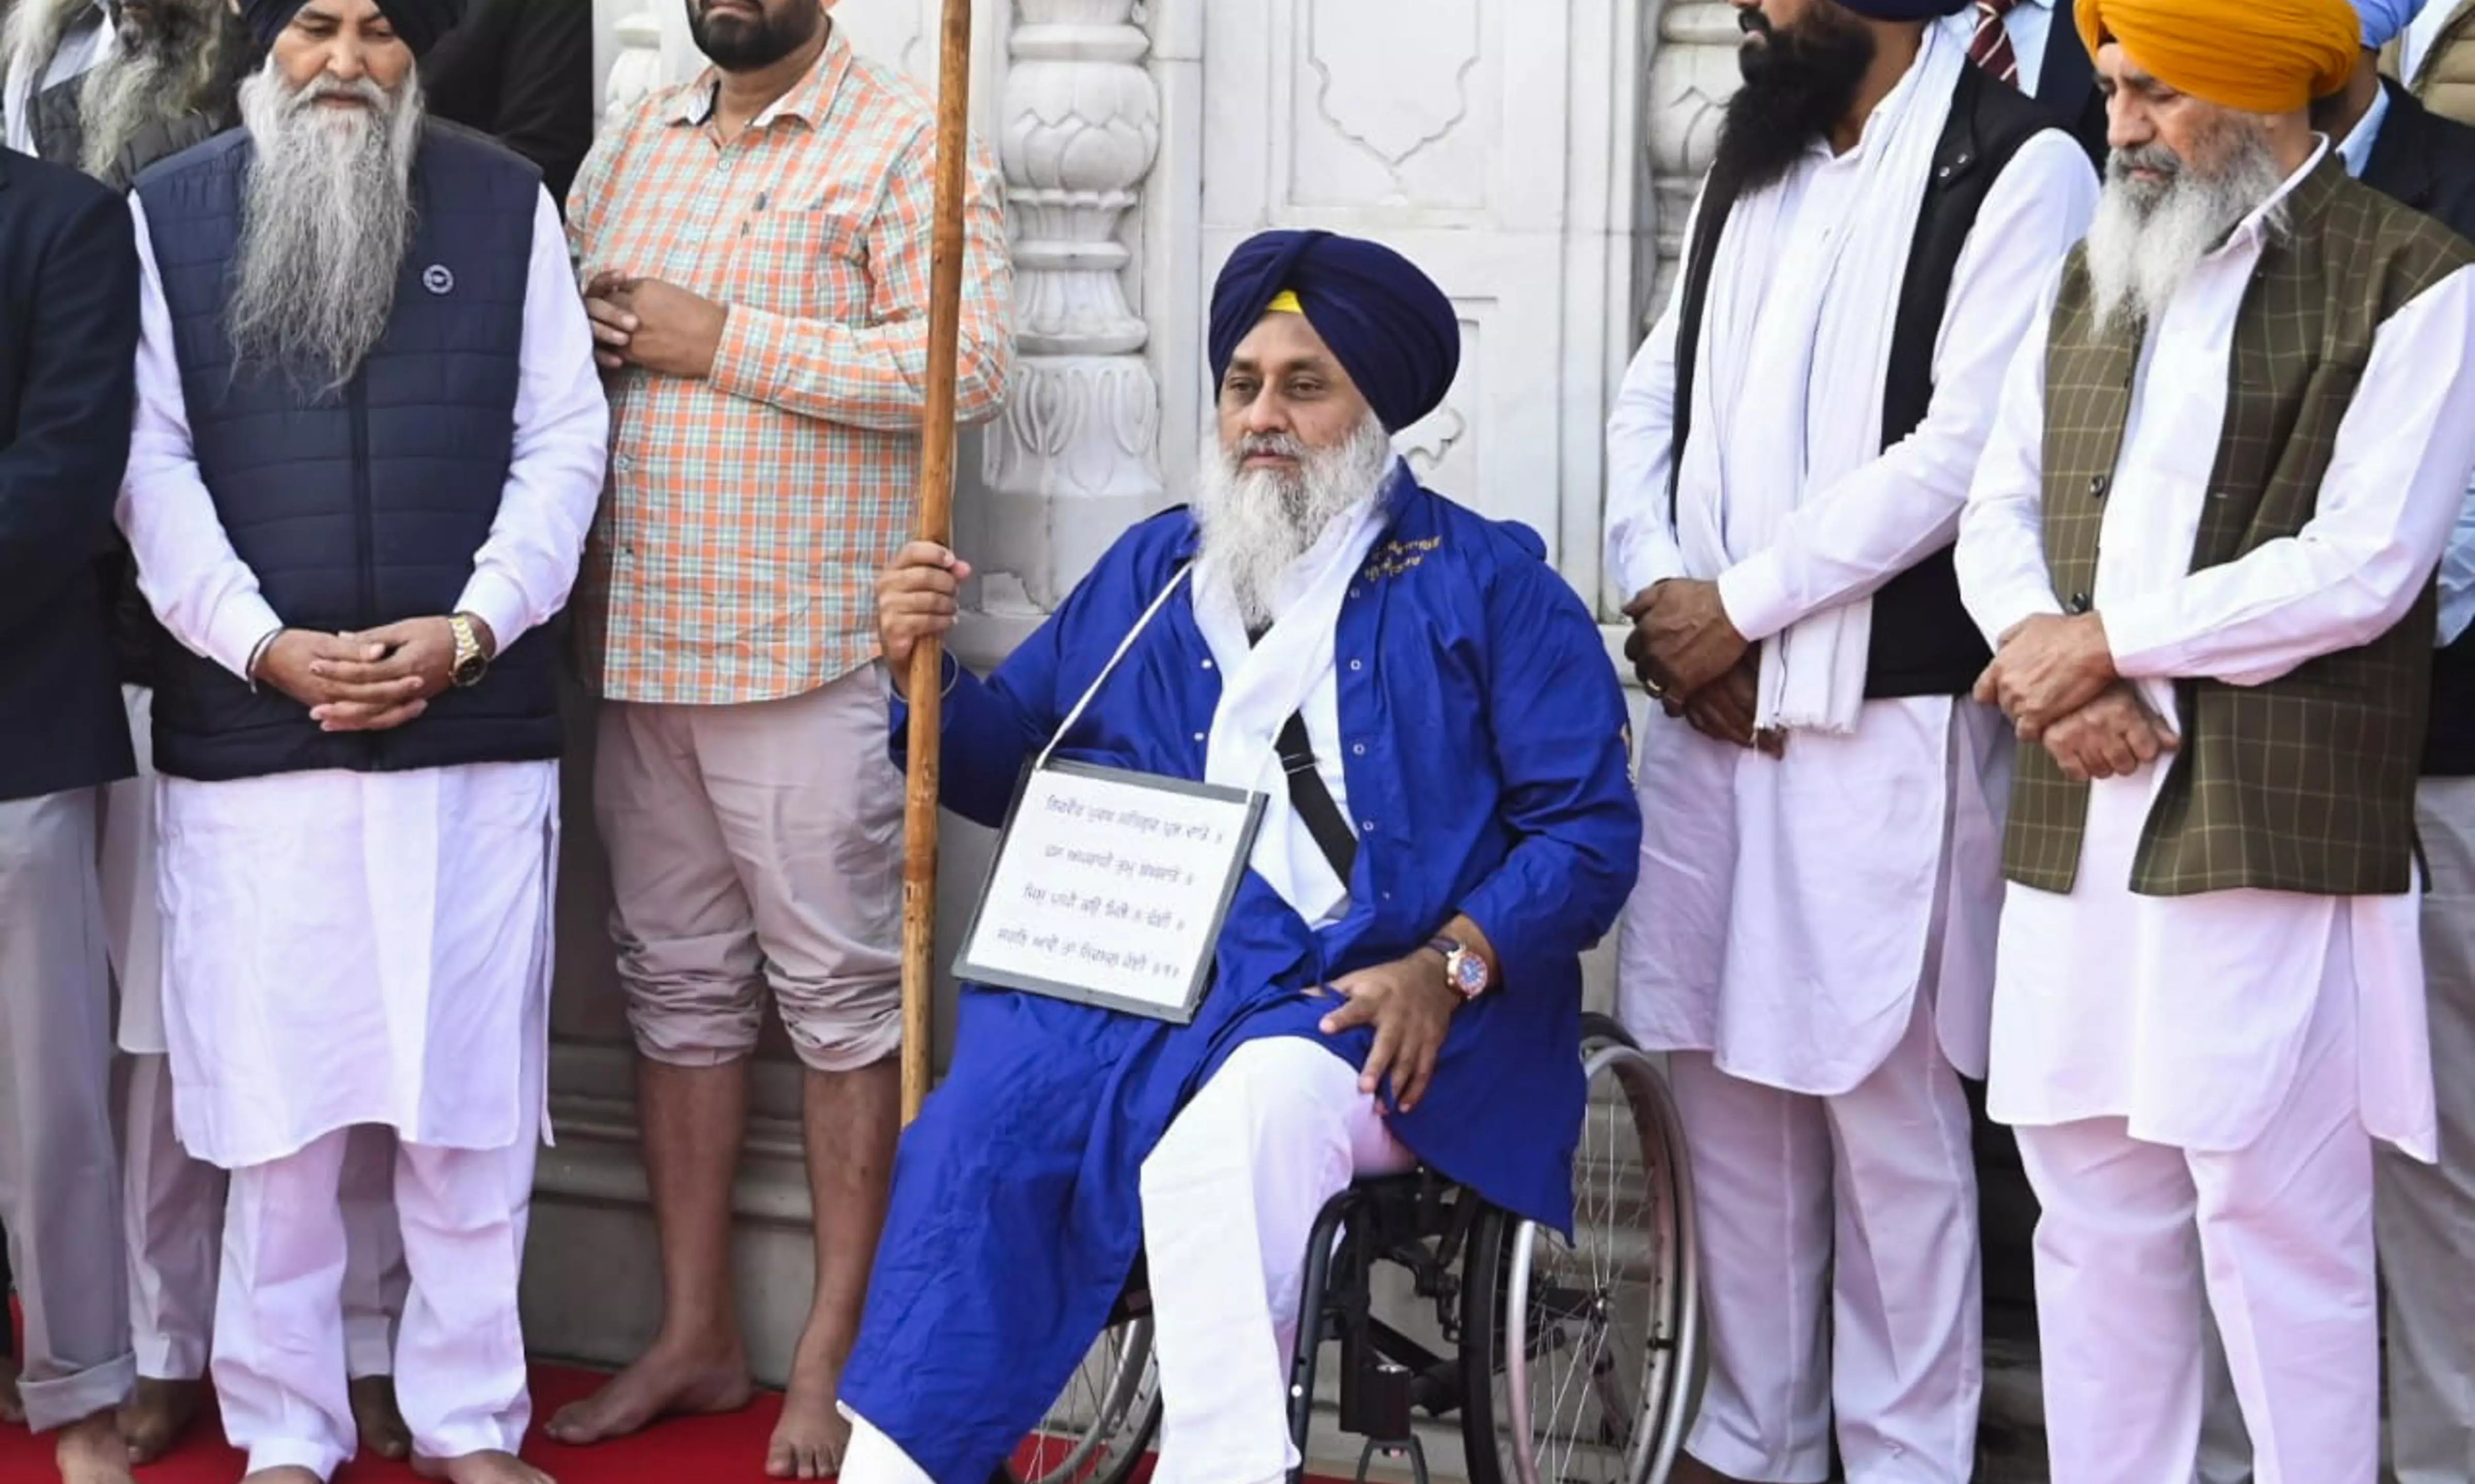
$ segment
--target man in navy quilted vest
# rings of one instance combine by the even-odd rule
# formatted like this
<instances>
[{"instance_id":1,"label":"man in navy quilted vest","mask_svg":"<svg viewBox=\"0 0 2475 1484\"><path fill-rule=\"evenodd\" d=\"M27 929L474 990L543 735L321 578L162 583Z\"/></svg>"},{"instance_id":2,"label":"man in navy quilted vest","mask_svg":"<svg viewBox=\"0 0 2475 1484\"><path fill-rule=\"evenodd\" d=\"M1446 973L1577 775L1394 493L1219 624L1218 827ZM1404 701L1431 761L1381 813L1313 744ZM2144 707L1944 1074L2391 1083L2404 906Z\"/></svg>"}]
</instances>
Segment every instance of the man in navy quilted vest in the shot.
<instances>
[{"instance_id":1,"label":"man in navy quilted vest","mask_svg":"<svg viewBox=\"0 0 2475 1484\"><path fill-rule=\"evenodd\" d=\"M163 626L153 723L159 800L165 1018L182 1143L231 1175L211 1371L230 1439L249 1455L248 1484L323 1484L355 1450L340 1301L347 1241L336 1194L349 1138L373 1129L399 1141L392 1180L410 1284L396 1349L397 1392L417 1457L453 1484L543 1484L516 1455L529 1417L516 1286L544 1095L560 733L546 622L565 602L603 477L607 416L555 209L532 165L475 134L425 118L414 59L454 20L459 0L248 0L244 12L270 56L239 90L242 127L143 172L134 194L142 280L137 417L120 515L145 595Z\"/></svg>"}]
</instances>

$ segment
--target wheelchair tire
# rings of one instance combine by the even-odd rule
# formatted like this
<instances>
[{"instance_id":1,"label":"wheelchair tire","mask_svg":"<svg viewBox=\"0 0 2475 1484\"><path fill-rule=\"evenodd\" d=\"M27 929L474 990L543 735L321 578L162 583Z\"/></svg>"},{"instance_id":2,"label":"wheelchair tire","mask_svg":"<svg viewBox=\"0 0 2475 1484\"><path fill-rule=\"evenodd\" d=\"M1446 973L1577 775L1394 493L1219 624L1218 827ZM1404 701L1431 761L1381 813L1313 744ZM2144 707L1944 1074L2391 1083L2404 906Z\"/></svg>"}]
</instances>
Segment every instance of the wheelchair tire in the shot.
<instances>
[{"instance_id":1,"label":"wheelchair tire","mask_svg":"<svg viewBox=\"0 0 2475 1484\"><path fill-rule=\"evenodd\" d=\"M1121 1317L1103 1333L1031 1440L1029 1467L1018 1460L1000 1470L991 1484L1128 1484L1159 1433L1162 1410L1149 1313Z\"/></svg>"},{"instance_id":2,"label":"wheelchair tire","mask_svg":"<svg viewBox=\"0 0 2475 1484\"><path fill-rule=\"evenodd\" d=\"M1584 1018L1584 1062L1591 1094L1576 1167L1577 1242L1496 1209L1483 1211L1469 1235L1462 1287L1463 1433L1470 1484L1665 1484L1700 1393L1702 1351L1690 1183L1679 1129L1659 1069L1612 1020L1594 1014Z\"/></svg>"}]
</instances>

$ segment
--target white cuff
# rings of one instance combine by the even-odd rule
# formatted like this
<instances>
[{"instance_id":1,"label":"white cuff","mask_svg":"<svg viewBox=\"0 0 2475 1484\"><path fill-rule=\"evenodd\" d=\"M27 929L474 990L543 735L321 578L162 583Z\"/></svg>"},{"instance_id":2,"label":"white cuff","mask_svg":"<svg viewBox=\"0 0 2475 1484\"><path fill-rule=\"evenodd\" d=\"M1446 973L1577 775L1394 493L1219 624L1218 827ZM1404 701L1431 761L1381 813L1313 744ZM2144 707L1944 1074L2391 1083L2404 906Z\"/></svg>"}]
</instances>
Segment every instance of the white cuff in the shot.
<instances>
[{"instance_id":1,"label":"white cuff","mask_svg":"<svg viewBox=\"0 0 2475 1484\"><path fill-rule=\"evenodd\" d=\"M1719 601L1732 624L1747 641L1757 644L1770 639L1801 618L1787 593L1781 562L1775 550L1766 550L1729 568L1717 580Z\"/></svg>"},{"instance_id":2,"label":"white cuff","mask_svg":"<svg viewBox=\"0 0 2475 1484\"><path fill-rule=\"evenodd\" d=\"M285 626L258 592L251 591L229 595L218 606L204 638L205 654L245 681L249 681L248 665L262 641Z\"/></svg>"},{"instance_id":3,"label":"white cuff","mask_svg":"<svg viewBox=\"0 0 2475 1484\"><path fill-rule=\"evenodd\" d=\"M493 657L512 645L518 637L533 625L527 620L528 606L523 593L513 581L491 568L477 569L463 591L454 611L472 615L487 625L496 647Z\"/></svg>"}]
</instances>

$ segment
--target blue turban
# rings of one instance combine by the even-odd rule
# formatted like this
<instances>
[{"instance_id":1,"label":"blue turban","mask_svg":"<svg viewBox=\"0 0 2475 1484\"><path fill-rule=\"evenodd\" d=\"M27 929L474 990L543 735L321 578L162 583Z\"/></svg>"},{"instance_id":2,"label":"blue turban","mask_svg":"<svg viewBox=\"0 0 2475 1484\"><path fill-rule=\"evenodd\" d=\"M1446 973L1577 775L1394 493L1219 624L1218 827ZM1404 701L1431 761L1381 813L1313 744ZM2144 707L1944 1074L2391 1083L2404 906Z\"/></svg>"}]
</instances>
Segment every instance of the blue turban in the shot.
<instances>
[{"instance_id":1,"label":"blue turban","mask_svg":"<svg viewBox=\"0 0 2475 1484\"><path fill-rule=\"evenodd\" d=\"M417 57L425 53L462 17L465 0L377 0L378 6L394 28L397 35ZM244 15L260 43L265 45L285 29L307 0L244 0Z\"/></svg>"},{"instance_id":2,"label":"blue turban","mask_svg":"<svg viewBox=\"0 0 2475 1484\"><path fill-rule=\"evenodd\" d=\"M1318 231L1273 231L1261 233L1240 244L1220 272L1212 301L1208 353L1215 386L1222 380L1238 347L1283 293L1293 294L1304 316L1331 351L1387 430L1398 432L1439 405L1458 372L1460 351L1458 316L1451 302L1434 281L1402 255L1377 243Z\"/></svg>"},{"instance_id":3,"label":"blue turban","mask_svg":"<svg viewBox=\"0 0 2475 1484\"><path fill-rule=\"evenodd\" d=\"M1844 8L1861 16L1881 21L1903 22L1931 20L1969 9L1973 0L1838 0Z\"/></svg>"},{"instance_id":4,"label":"blue turban","mask_svg":"<svg viewBox=\"0 0 2475 1484\"><path fill-rule=\"evenodd\" d=\"M2353 0L2362 24L2362 43L2365 49L2379 50L2411 26L2424 8L2424 0Z\"/></svg>"}]
</instances>

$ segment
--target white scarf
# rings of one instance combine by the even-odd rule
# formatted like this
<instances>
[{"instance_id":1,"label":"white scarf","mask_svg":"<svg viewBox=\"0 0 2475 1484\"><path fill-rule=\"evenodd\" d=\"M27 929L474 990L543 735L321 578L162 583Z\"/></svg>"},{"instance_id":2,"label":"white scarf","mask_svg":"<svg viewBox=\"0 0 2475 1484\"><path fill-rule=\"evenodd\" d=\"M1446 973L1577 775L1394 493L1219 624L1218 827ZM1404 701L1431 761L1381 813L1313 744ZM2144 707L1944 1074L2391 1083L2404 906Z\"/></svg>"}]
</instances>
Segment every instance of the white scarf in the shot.
<instances>
[{"instance_id":1,"label":"white scarf","mask_svg":"<svg viewBox=\"0 0 2475 1484\"><path fill-rule=\"evenodd\" d=\"M1302 714L1312 692L1335 684L1336 631L1342 601L1386 521L1393 476L1387 474L1384 486L1352 513L1336 517L1285 573L1277 618L1259 644L1249 645L1242 616L1227 582L1207 561L1197 565L1194 594L1195 618L1220 670L1223 690L1209 732L1205 782L1263 792L1268 800L1249 862L1255 870L1311 925L1334 917L1347 899L1347 889L1292 807L1277 746L1277 736L1292 714Z\"/></svg>"},{"instance_id":2,"label":"white scarf","mask_svg":"<svg viewBox=\"0 0 2475 1484\"><path fill-rule=\"evenodd\" d=\"M1738 200L1724 230L1702 328L1692 420L1679 482L1678 536L1687 566L1697 576L1711 577L1772 545L1790 512L1879 456L1889 349L1919 210L1966 56L1964 47L1938 27L1928 27L1917 61L1870 118L1859 147L1865 151L1848 219L1835 242L1788 231L1788 190L1775 185ZM1796 622L1762 647L1756 726L1853 732L1861 706L1872 615L1870 598L1860 598ZM1802 373L1783 384L1746 385L1758 321L1764 311L1786 320L1799 335ZM1817 262L1803 272L1792 258Z\"/></svg>"}]
</instances>

